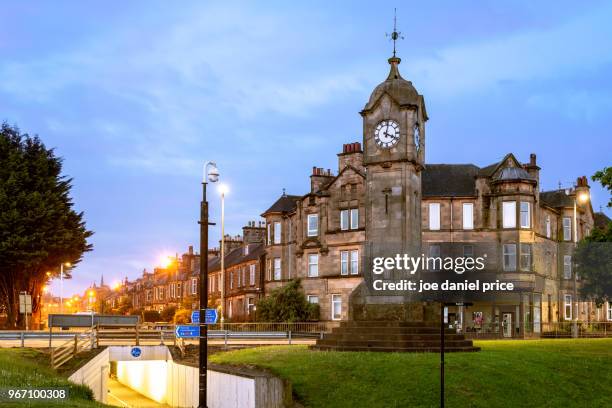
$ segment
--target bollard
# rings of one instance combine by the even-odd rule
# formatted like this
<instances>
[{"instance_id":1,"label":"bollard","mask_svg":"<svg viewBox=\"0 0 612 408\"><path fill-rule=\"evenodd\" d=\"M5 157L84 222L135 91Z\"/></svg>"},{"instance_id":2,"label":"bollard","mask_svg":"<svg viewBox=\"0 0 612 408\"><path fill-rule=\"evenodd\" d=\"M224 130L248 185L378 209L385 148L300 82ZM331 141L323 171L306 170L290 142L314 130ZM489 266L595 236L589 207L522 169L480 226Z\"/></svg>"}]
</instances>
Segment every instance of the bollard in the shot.
<instances>
[{"instance_id":1,"label":"bollard","mask_svg":"<svg viewBox=\"0 0 612 408\"><path fill-rule=\"evenodd\" d=\"M24 348L24 338L25 340L24 332L21 332L21 348Z\"/></svg>"},{"instance_id":2,"label":"bollard","mask_svg":"<svg viewBox=\"0 0 612 408\"><path fill-rule=\"evenodd\" d=\"M288 344L291 345L292 338L292 334L290 329L288 332Z\"/></svg>"}]
</instances>

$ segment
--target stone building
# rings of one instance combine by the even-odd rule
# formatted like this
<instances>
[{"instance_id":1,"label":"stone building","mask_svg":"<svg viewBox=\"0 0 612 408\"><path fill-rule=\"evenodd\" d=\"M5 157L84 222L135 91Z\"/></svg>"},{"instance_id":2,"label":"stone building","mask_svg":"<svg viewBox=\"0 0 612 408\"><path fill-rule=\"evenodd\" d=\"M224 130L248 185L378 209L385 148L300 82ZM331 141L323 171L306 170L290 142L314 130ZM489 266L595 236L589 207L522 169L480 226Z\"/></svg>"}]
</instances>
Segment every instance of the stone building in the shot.
<instances>
[{"instance_id":1,"label":"stone building","mask_svg":"<svg viewBox=\"0 0 612 408\"><path fill-rule=\"evenodd\" d=\"M549 322L571 321L574 317L587 321L612 319L610 304L604 311L587 302L579 302L576 296L580 282L572 271L573 240L588 235L594 224L595 215L589 202L582 203L576 198L589 190L586 177L579 177L574 189L542 192L535 153L523 164L511 152L500 160L481 168L473 164L430 164L425 162L425 124L428 119L424 99L409 82L399 75L399 58L393 57L388 78L376 87L361 114L363 118L363 143L347 143L338 155L338 172L313 167L310 192L300 196L283 194L262 216L266 221L265 272L265 293L299 276L309 301L320 304L321 320L344 320L357 314L372 315L376 312L358 305L358 288L363 286L364 274L370 273L367 252L388 252L442 256L450 244L467 256L478 256L478 252L487 251L486 269L501 279L514 282L518 290L468 307L454 307L449 311L451 320L466 331L486 331L509 337L538 335ZM373 302L400 304L406 299L387 296ZM574 226L574 201L578 203Z\"/></svg>"}]
</instances>

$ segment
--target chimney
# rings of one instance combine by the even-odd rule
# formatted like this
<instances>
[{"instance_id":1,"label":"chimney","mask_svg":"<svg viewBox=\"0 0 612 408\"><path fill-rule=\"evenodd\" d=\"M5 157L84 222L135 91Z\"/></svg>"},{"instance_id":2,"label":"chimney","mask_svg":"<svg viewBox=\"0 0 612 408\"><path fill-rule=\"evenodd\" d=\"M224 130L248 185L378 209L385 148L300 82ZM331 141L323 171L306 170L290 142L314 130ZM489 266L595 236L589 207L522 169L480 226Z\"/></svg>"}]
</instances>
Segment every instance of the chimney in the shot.
<instances>
[{"instance_id":1,"label":"chimney","mask_svg":"<svg viewBox=\"0 0 612 408\"><path fill-rule=\"evenodd\" d=\"M194 251L193 250L193 245L190 245L188 249L188 253L189 255L193 255Z\"/></svg>"},{"instance_id":2,"label":"chimney","mask_svg":"<svg viewBox=\"0 0 612 408\"><path fill-rule=\"evenodd\" d=\"M354 143L344 144L342 152L338 154L339 161L338 166L338 173L340 173L346 166L350 165L354 167L359 170L363 170L363 152L361 147L361 143L357 142L352 142Z\"/></svg>"},{"instance_id":3,"label":"chimney","mask_svg":"<svg viewBox=\"0 0 612 408\"><path fill-rule=\"evenodd\" d=\"M334 177L330 169L325 170L324 168L319 168L314 165L312 175L310 176L311 180L311 193L315 193L331 181Z\"/></svg>"},{"instance_id":4,"label":"chimney","mask_svg":"<svg viewBox=\"0 0 612 408\"><path fill-rule=\"evenodd\" d=\"M263 243L266 235L266 228L262 224L260 220L258 227L255 221L249 221L245 227L243 227L243 241L245 245L257 243Z\"/></svg>"}]
</instances>

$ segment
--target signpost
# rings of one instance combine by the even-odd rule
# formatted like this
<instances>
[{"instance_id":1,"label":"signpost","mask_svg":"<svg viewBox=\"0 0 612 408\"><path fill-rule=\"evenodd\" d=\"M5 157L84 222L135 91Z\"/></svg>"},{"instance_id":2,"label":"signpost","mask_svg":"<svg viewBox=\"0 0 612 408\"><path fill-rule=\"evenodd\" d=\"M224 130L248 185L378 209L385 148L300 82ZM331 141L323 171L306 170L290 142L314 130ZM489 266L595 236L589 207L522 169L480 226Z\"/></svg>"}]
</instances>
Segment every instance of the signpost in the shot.
<instances>
[{"instance_id":1,"label":"signpost","mask_svg":"<svg viewBox=\"0 0 612 408\"><path fill-rule=\"evenodd\" d=\"M28 314L32 315L32 306L31 295L27 294L25 291L21 291L19 297L19 309L20 313L25 315L25 330L28 331Z\"/></svg>"},{"instance_id":2,"label":"signpost","mask_svg":"<svg viewBox=\"0 0 612 408\"><path fill-rule=\"evenodd\" d=\"M471 306L474 304L470 302L441 302L441 313L440 320L441 324L440 329L440 393L440 407L444 408L445 398L444 371L444 357L445 337L444 333L446 324L448 323L448 311L447 306Z\"/></svg>"},{"instance_id":3,"label":"signpost","mask_svg":"<svg viewBox=\"0 0 612 408\"><path fill-rule=\"evenodd\" d=\"M176 337L181 338L198 338L200 335L200 326L192 325L177 325L175 329L175 331Z\"/></svg>"},{"instance_id":4,"label":"signpost","mask_svg":"<svg viewBox=\"0 0 612 408\"><path fill-rule=\"evenodd\" d=\"M212 324L216 324L218 319L218 313L216 309L210 309L210 308L205 310L205 319L204 324L210 325ZM193 310L191 316L191 322L195 324L196 323L200 323L200 311L198 310Z\"/></svg>"}]
</instances>

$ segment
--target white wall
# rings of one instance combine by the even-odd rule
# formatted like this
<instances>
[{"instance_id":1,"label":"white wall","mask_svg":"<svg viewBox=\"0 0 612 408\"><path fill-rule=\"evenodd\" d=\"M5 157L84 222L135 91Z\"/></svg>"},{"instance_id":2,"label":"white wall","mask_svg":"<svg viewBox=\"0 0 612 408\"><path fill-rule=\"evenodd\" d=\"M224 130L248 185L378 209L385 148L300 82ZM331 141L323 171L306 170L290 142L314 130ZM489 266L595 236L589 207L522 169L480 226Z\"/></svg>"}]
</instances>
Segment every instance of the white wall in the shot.
<instances>
[{"instance_id":1,"label":"white wall","mask_svg":"<svg viewBox=\"0 0 612 408\"><path fill-rule=\"evenodd\" d=\"M68 378L72 382L85 385L92 389L95 399L100 402L107 403L108 379L110 365L109 362L109 350L105 349L95 357L74 373Z\"/></svg>"}]
</instances>

